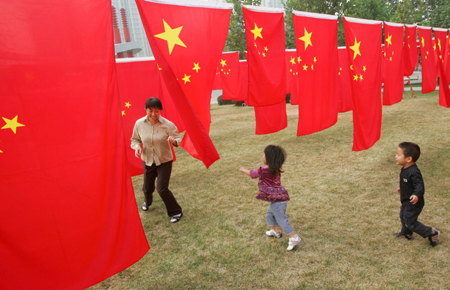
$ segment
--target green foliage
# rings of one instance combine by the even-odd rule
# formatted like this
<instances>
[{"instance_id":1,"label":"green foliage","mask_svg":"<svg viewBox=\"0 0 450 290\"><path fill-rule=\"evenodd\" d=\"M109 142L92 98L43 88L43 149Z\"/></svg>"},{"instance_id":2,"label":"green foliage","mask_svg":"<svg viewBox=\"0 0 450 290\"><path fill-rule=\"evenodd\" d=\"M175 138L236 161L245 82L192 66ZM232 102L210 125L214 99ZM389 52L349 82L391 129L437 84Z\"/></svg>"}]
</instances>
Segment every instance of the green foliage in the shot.
<instances>
[{"instance_id":1,"label":"green foliage","mask_svg":"<svg viewBox=\"0 0 450 290\"><path fill-rule=\"evenodd\" d=\"M397 8L394 14L392 15L390 20L393 22L408 24L413 24L417 23L423 25L427 25L428 23L426 15L427 7L425 0L404 0L398 4Z\"/></svg>"},{"instance_id":2,"label":"green foliage","mask_svg":"<svg viewBox=\"0 0 450 290\"><path fill-rule=\"evenodd\" d=\"M225 51L239 51L240 59L245 59L246 42L245 31L245 27L243 15L242 6L240 5L249 5L258 6L261 4L261 0L227 0L228 3L232 3L234 6L231 16L229 30L225 47Z\"/></svg>"}]
</instances>

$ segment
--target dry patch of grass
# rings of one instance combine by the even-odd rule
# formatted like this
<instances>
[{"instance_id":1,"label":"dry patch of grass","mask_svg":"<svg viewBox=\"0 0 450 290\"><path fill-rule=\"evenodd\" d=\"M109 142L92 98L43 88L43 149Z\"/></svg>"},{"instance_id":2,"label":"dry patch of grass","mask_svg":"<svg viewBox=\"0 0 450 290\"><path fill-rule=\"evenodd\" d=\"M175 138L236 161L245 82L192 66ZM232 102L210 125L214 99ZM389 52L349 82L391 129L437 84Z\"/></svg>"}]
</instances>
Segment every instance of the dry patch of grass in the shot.
<instances>
[{"instance_id":1,"label":"dry patch of grass","mask_svg":"<svg viewBox=\"0 0 450 290\"><path fill-rule=\"evenodd\" d=\"M211 137L222 158L206 170L200 161L193 159L182 148L176 149L177 160L173 168L171 187L186 215L178 224L170 224L164 205L156 193L154 203L148 212L140 212L141 218L151 249L141 260L124 271L97 285L91 289L400 289L449 289L450 262L448 213L450 209L449 187L450 183L449 151L450 137L450 110L439 106L437 92L412 99L407 91L401 103L383 108L383 125L381 138L371 149L360 152L352 152L353 129L351 112L340 114L337 124L327 130L307 136L296 137L298 107L287 104L288 128L274 134L258 136L254 134L255 129L254 112L252 108L212 105ZM426 205L420 218L425 224L439 227L443 233L441 244L433 249L425 239L417 236L413 241L396 240L391 234L401 229L398 216L399 199L396 193L400 169L394 162L395 149L401 141L417 142L423 152L418 164L425 179L426 193ZM304 238L298 249L292 252L286 251L288 238L272 239L265 236L266 224L265 220L266 202L256 200L257 182L236 170L241 166L256 168L260 166L264 147L269 144L283 145L288 154L281 180L291 196L287 211L292 227ZM138 207L143 202L142 175L133 178Z\"/></svg>"}]
</instances>

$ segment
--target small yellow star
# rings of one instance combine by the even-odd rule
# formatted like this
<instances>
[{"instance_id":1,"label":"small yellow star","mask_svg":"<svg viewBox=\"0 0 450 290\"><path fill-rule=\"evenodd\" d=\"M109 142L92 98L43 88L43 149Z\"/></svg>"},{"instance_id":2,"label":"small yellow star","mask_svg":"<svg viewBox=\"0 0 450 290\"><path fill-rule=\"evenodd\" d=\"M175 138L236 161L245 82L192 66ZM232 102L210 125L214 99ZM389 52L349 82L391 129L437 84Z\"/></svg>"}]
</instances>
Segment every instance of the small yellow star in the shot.
<instances>
[{"instance_id":1,"label":"small yellow star","mask_svg":"<svg viewBox=\"0 0 450 290\"><path fill-rule=\"evenodd\" d=\"M442 50L441 43L440 39L438 39L438 43L439 51L441 51Z\"/></svg>"},{"instance_id":2,"label":"small yellow star","mask_svg":"<svg viewBox=\"0 0 450 290\"><path fill-rule=\"evenodd\" d=\"M308 66L306 64L303 66L303 70L306 71L307 71Z\"/></svg>"},{"instance_id":3,"label":"small yellow star","mask_svg":"<svg viewBox=\"0 0 450 290\"><path fill-rule=\"evenodd\" d=\"M3 119L6 123L1 129L11 129L16 135L17 127L19 127L26 126L17 122L18 116L17 114L12 120L2 117Z\"/></svg>"},{"instance_id":4,"label":"small yellow star","mask_svg":"<svg viewBox=\"0 0 450 290\"><path fill-rule=\"evenodd\" d=\"M361 76L359 77L362 82L363 79L363 75L359 75Z\"/></svg>"},{"instance_id":5,"label":"small yellow star","mask_svg":"<svg viewBox=\"0 0 450 290\"><path fill-rule=\"evenodd\" d=\"M339 73L338 71L338 75L341 75L340 71Z\"/></svg>"},{"instance_id":6,"label":"small yellow star","mask_svg":"<svg viewBox=\"0 0 450 290\"><path fill-rule=\"evenodd\" d=\"M257 26L255 22L255 28L252 30L251 31L254 35L254 40L256 40L259 36L262 40L263 38L261 33L263 28L261 28L263 27L259 28Z\"/></svg>"},{"instance_id":7,"label":"small yellow star","mask_svg":"<svg viewBox=\"0 0 450 290\"><path fill-rule=\"evenodd\" d=\"M389 60L392 61L392 57L391 56Z\"/></svg>"},{"instance_id":8,"label":"small yellow star","mask_svg":"<svg viewBox=\"0 0 450 290\"><path fill-rule=\"evenodd\" d=\"M266 48L265 46L264 49L267 53L268 49L267 46Z\"/></svg>"},{"instance_id":9,"label":"small yellow star","mask_svg":"<svg viewBox=\"0 0 450 290\"><path fill-rule=\"evenodd\" d=\"M181 79L183 80L186 85L187 82L191 82L190 79L191 75L189 75L189 76L185 74L184 76L185 77Z\"/></svg>"},{"instance_id":10,"label":"small yellow star","mask_svg":"<svg viewBox=\"0 0 450 290\"><path fill-rule=\"evenodd\" d=\"M429 51L426 51L427 56L429 53Z\"/></svg>"},{"instance_id":11,"label":"small yellow star","mask_svg":"<svg viewBox=\"0 0 450 290\"><path fill-rule=\"evenodd\" d=\"M311 70L314 70L314 65L311 65Z\"/></svg>"},{"instance_id":12,"label":"small yellow star","mask_svg":"<svg viewBox=\"0 0 450 290\"><path fill-rule=\"evenodd\" d=\"M317 62L317 58L315 56L313 60L315 64Z\"/></svg>"},{"instance_id":13,"label":"small yellow star","mask_svg":"<svg viewBox=\"0 0 450 290\"><path fill-rule=\"evenodd\" d=\"M425 41L423 37L421 38L422 46L423 47L425 47Z\"/></svg>"},{"instance_id":14,"label":"small yellow star","mask_svg":"<svg viewBox=\"0 0 450 290\"><path fill-rule=\"evenodd\" d=\"M255 43L254 42L254 47L258 48L257 47L257 44Z\"/></svg>"},{"instance_id":15,"label":"small yellow star","mask_svg":"<svg viewBox=\"0 0 450 290\"><path fill-rule=\"evenodd\" d=\"M356 75L354 75L353 78L354 81L357 81L358 80L358 76Z\"/></svg>"},{"instance_id":16,"label":"small yellow star","mask_svg":"<svg viewBox=\"0 0 450 290\"><path fill-rule=\"evenodd\" d=\"M350 65L350 70L354 70L353 65Z\"/></svg>"},{"instance_id":17,"label":"small yellow star","mask_svg":"<svg viewBox=\"0 0 450 290\"><path fill-rule=\"evenodd\" d=\"M434 44L433 47L434 50L436 50L436 44Z\"/></svg>"},{"instance_id":18,"label":"small yellow star","mask_svg":"<svg viewBox=\"0 0 450 290\"><path fill-rule=\"evenodd\" d=\"M342 71L342 67L340 67L340 71Z\"/></svg>"},{"instance_id":19,"label":"small yellow star","mask_svg":"<svg viewBox=\"0 0 450 290\"><path fill-rule=\"evenodd\" d=\"M365 73L366 69L366 66L363 66L363 70Z\"/></svg>"},{"instance_id":20,"label":"small yellow star","mask_svg":"<svg viewBox=\"0 0 450 290\"><path fill-rule=\"evenodd\" d=\"M266 56L264 52L262 53L263 57L267 57Z\"/></svg>"},{"instance_id":21,"label":"small yellow star","mask_svg":"<svg viewBox=\"0 0 450 290\"><path fill-rule=\"evenodd\" d=\"M290 62L293 64L291 65L295 65L295 58L291 57Z\"/></svg>"},{"instance_id":22,"label":"small yellow star","mask_svg":"<svg viewBox=\"0 0 450 290\"><path fill-rule=\"evenodd\" d=\"M194 68L191 70L195 70L198 74L198 70L202 68L199 67L199 63L192 63L194 64Z\"/></svg>"},{"instance_id":23,"label":"small yellow star","mask_svg":"<svg viewBox=\"0 0 450 290\"><path fill-rule=\"evenodd\" d=\"M162 70L162 67L161 69L157 63L158 70L162 71L160 70Z\"/></svg>"},{"instance_id":24,"label":"small yellow star","mask_svg":"<svg viewBox=\"0 0 450 290\"><path fill-rule=\"evenodd\" d=\"M297 59L297 63L300 63L302 61L300 56L298 56Z\"/></svg>"},{"instance_id":25,"label":"small yellow star","mask_svg":"<svg viewBox=\"0 0 450 290\"><path fill-rule=\"evenodd\" d=\"M125 114L126 116L125 111L121 111L121 115L124 116Z\"/></svg>"},{"instance_id":26,"label":"small yellow star","mask_svg":"<svg viewBox=\"0 0 450 290\"><path fill-rule=\"evenodd\" d=\"M128 102L126 102L125 105L125 107L130 108L131 104Z\"/></svg>"},{"instance_id":27,"label":"small yellow star","mask_svg":"<svg viewBox=\"0 0 450 290\"><path fill-rule=\"evenodd\" d=\"M292 72L292 69L290 69L290 72Z\"/></svg>"}]
</instances>

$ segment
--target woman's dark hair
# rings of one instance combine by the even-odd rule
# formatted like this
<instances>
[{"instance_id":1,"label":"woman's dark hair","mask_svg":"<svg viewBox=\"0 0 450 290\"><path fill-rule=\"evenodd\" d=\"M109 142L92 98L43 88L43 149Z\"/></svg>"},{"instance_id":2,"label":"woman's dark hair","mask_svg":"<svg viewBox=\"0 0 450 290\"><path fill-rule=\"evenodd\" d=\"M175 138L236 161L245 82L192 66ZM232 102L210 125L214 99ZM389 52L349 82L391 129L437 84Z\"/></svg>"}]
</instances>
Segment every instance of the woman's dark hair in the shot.
<instances>
[{"instance_id":1,"label":"woman's dark hair","mask_svg":"<svg viewBox=\"0 0 450 290\"><path fill-rule=\"evenodd\" d=\"M420 155L420 148L417 144L410 142L403 142L399 144L399 147L404 150L403 151L405 157L412 157L413 162L415 162L419 159Z\"/></svg>"},{"instance_id":2,"label":"woman's dark hair","mask_svg":"<svg viewBox=\"0 0 450 290\"><path fill-rule=\"evenodd\" d=\"M145 109L152 108L159 108L157 109L161 110L163 109L161 101L157 98L152 97L147 100L145 105Z\"/></svg>"},{"instance_id":3,"label":"woman's dark hair","mask_svg":"<svg viewBox=\"0 0 450 290\"><path fill-rule=\"evenodd\" d=\"M282 166L285 161L286 157L286 153L284 149L282 147L275 145L268 145L265 149L264 151L266 160L266 163L269 167L269 172L274 176L278 174L284 172L281 170Z\"/></svg>"}]
</instances>

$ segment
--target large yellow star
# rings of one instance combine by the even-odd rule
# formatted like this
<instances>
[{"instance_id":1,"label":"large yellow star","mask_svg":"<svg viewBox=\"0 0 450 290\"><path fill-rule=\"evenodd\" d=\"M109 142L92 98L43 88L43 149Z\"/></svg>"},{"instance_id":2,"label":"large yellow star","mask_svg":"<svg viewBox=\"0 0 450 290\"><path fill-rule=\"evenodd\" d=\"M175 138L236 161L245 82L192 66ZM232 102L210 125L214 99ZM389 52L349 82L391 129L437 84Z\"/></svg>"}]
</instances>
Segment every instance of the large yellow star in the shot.
<instances>
[{"instance_id":1,"label":"large yellow star","mask_svg":"<svg viewBox=\"0 0 450 290\"><path fill-rule=\"evenodd\" d=\"M226 60L221 59L221 63L222 67L226 66L227 64L226 65Z\"/></svg>"},{"instance_id":2,"label":"large yellow star","mask_svg":"<svg viewBox=\"0 0 450 290\"><path fill-rule=\"evenodd\" d=\"M309 45L312 46L313 46L311 41L312 33L313 32L308 33L305 26L304 31L304 36L299 38L300 40L304 41L304 49L306 50Z\"/></svg>"},{"instance_id":3,"label":"large yellow star","mask_svg":"<svg viewBox=\"0 0 450 290\"><path fill-rule=\"evenodd\" d=\"M125 107L130 108L131 104L128 102L126 102L125 105Z\"/></svg>"},{"instance_id":4,"label":"large yellow star","mask_svg":"<svg viewBox=\"0 0 450 290\"><path fill-rule=\"evenodd\" d=\"M290 62L293 64L291 65L295 65L295 58L291 57Z\"/></svg>"},{"instance_id":5,"label":"large yellow star","mask_svg":"<svg viewBox=\"0 0 450 290\"><path fill-rule=\"evenodd\" d=\"M421 38L422 46L423 47L425 47L425 41L423 37Z\"/></svg>"},{"instance_id":6,"label":"large yellow star","mask_svg":"<svg viewBox=\"0 0 450 290\"><path fill-rule=\"evenodd\" d=\"M252 30L251 31L254 35L254 40L256 40L258 36L259 37L262 39L263 39L261 32L263 28L262 27L260 28L258 28L255 22L255 28Z\"/></svg>"},{"instance_id":7,"label":"large yellow star","mask_svg":"<svg viewBox=\"0 0 450 290\"><path fill-rule=\"evenodd\" d=\"M194 63L194 68L191 70L195 70L198 74L198 70L202 68L199 67L199 63Z\"/></svg>"},{"instance_id":8,"label":"large yellow star","mask_svg":"<svg viewBox=\"0 0 450 290\"><path fill-rule=\"evenodd\" d=\"M389 45L392 45L392 35L388 35L388 37L386 39L387 46L389 47Z\"/></svg>"},{"instance_id":9,"label":"large yellow star","mask_svg":"<svg viewBox=\"0 0 450 290\"><path fill-rule=\"evenodd\" d=\"M185 73L184 78L181 79L183 80L186 85L187 82L191 82L190 79L191 75L187 76Z\"/></svg>"},{"instance_id":10,"label":"large yellow star","mask_svg":"<svg viewBox=\"0 0 450 290\"><path fill-rule=\"evenodd\" d=\"M350 46L350 49L354 51L353 61L355 59L357 55L361 56L360 49L361 40L359 43L356 38L355 36L355 44L352 46Z\"/></svg>"},{"instance_id":11,"label":"large yellow star","mask_svg":"<svg viewBox=\"0 0 450 290\"><path fill-rule=\"evenodd\" d=\"M18 116L17 114L13 119L10 120L6 118L2 117L3 119L6 123L1 129L10 129L16 134L17 127L19 127L26 126L17 122Z\"/></svg>"},{"instance_id":12,"label":"large yellow star","mask_svg":"<svg viewBox=\"0 0 450 290\"><path fill-rule=\"evenodd\" d=\"M163 18L164 28L165 32L156 35L154 36L167 41L169 52L169 54L171 54L173 50L175 45L180 45L178 46L187 47L179 37L179 35L183 27L183 26L173 29L166 23L164 19Z\"/></svg>"}]
</instances>

